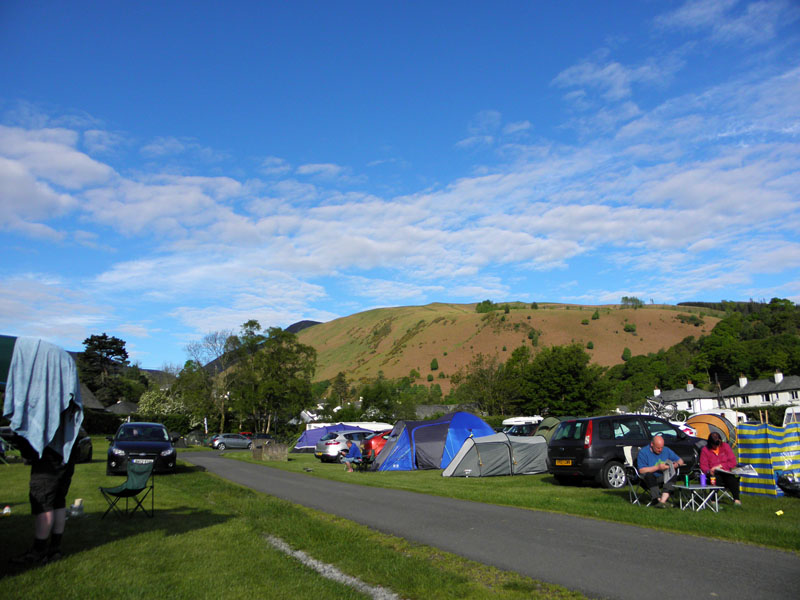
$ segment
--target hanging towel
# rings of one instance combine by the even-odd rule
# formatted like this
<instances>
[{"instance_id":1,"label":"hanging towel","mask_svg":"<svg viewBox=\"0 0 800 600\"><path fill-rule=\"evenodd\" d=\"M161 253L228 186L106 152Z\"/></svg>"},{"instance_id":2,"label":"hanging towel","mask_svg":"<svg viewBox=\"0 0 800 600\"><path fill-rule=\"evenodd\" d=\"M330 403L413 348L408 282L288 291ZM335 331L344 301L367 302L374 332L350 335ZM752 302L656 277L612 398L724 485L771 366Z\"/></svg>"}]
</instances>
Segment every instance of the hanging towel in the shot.
<instances>
[{"instance_id":1,"label":"hanging towel","mask_svg":"<svg viewBox=\"0 0 800 600\"><path fill-rule=\"evenodd\" d=\"M78 435L83 418L83 409L76 365L71 356L59 347L37 338L18 337L15 344L7 379L3 416L9 419L12 430L27 440L34 451L41 457L45 448L49 446L67 462Z\"/></svg>"}]
</instances>

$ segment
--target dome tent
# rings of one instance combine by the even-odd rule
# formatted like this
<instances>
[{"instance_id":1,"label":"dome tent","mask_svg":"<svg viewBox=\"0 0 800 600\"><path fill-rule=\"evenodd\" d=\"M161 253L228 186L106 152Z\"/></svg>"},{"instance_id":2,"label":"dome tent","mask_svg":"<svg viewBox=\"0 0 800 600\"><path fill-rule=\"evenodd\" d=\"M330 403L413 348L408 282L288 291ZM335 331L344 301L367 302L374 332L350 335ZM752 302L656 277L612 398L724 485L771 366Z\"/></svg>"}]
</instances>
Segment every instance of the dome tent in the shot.
<instances>
[{"instance_id":1,"label":"dome tent","mask_svg":"<svg viewBox=\"0 0 800 600\"><path fill-rule=\"evenodd\" d=\"M737 442L737 436L736 427L726 418L719 414L696 414L687 419L686 425L690 426L696 430L696 437L703 439L707 439L711 432L715 432L719 433L724 441L729 444L732 448L736 446Z\"/></svg>"},{"instance_id":2,"label":"dome tent","mask_svg":"<svg viewBox=\"0 0 800 600\"><path fill-rule=\"evenodd\" d=\"M493 429L479 417L467 412L453 412L434 420L424 421L400 421L396 423L384 447L373 462L372 470L389 471L423 469L442 469L448 466L467 438L491 435L495 433Z\"/></svg>"},{"instance_id":3,"label":"dome tent","mask_svg":"<svg viewBox=\"0 0 800 600\"><path fill-rule=\"evenodd\" d=\"M547 440L542 436L511 436L504 433L498 433L493 435L478 437L471 437L466 440L459 451L442 473L443 477L478 477L508 475L534 474L547 472Z\"/></svg>"}]
</instances>

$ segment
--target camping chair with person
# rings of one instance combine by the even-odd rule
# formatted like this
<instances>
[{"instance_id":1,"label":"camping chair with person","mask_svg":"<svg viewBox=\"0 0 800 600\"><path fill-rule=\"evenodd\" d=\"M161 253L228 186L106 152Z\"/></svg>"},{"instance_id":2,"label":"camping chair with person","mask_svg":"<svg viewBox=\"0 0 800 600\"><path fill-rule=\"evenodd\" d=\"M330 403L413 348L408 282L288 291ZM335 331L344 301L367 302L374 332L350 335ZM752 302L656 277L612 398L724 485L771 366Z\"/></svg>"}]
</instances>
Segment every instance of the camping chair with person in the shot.
<instances>
[{"instance_id":1,"label":"camping chair with person","mask_svg":"<svg viewBox=\"0 0 800 600\"><path fill-rule=\"evenodd\" d=\"M649 491L645 486L644 480L640 475L636 466L636 462L640 448L637 446L623 446L623 452L625 459L624 467L628 486L629 500L632 504L643 506L649 506L658 500L653 499Z\"/></svg>"},{"instance_id":2,"label":"camping chair with person","mask_svg":"<svg viewBox=\"0 0 800 600\"><path fill-rule=\"evenodd\" d=\"M154 461L146 464L136 463L130 460L127 464L127 480L122 484L115 487L100 487L99 489L109 506L101 518L105 517L113 509L117 514L131 516L140 508L148 517L154 517ZM148 495L151 501L151 505L149 513L144 503ZM125 510L121 509L118 504L123 497L125 501ZM134 506L129 510L129 499Z\"/></svg>"}]
</instances>

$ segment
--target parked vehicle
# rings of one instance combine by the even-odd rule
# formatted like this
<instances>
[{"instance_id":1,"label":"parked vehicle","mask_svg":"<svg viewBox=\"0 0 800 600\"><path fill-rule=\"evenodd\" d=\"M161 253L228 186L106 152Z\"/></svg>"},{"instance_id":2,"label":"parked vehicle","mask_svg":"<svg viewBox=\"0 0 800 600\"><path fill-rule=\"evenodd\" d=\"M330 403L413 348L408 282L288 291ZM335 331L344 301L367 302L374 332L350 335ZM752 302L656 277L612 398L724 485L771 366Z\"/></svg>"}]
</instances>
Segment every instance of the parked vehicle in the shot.
<instances>
[{"instance_id":1,"label":"parked vehicle","mask_svg":"<svg viewBox=\"0 0 800 600\"><path fill-rule=\"evenodd\" d=\"M372 455L377 456L377 455L385 445L388 438L392 430L392 428L369 435L365 438L362 444L362 454L366 457Z\"/></svg>"},{"instance_id":2,"label":"parked vehicle","mask_svg":"<svg viewBox=\"0 0 800 600\"><path fill-rule=\"evenodd\" d=\"M73 449L73 455L75 463L92 462L93 448L91 438L84 428L81 427ZM0 429L0 438L12 446L16 446L20 444L17 434L12 430L10 426L2 426Z\"/></svg>"},{"instance_id":3,"label":"parked vehicle","mask_svg":"<svg viewBox=\"0 0 800 600\"><path fill-rule=\"evenodd\" d=\"M274 442L274 438L271 434L263 433L258 433L242 432L242 435L244 435L250 439L255 442L256 445L267 445Z\"/></svg>"},{"instance_id":4,"label":"parked vehicle","mask_svg":"<svg viewBox=\"0 0 800 600\"><path fill-rule=\"evenodd\" d=\"M82 426L79 430L79 435L75 443L78 449L73 448L73 453L75 453L75 463L92 462L93 450L92 441L90 436Z\"/></svg>"},{"instance_id":5,"label":"parked vehicle","mask_svg":"<svg viewBox=\"0 0 800 600\"><path fill-rule=\"evenodd\" d=\"M341 452L348 449L346 443L348 439L359 445L367 436L371 435L371 431L335 431L325 434L317 443L315 449L315 457L319 459L323 462L341 462L342 456Z\"/></svg>"},{"instance_id":6,"label":"parked vehicle","mask_svg":"<svg viewBox=\"0 0 800 600\"><path fill-rule=\"evenodd\" d=\"M241 434L227 433L223 433L213 437L210 443L210 447L220 450L235 448L244 448L248 449L252 448L253 443L251 439Z\"/></svg>"},{"instance_id":7,"label":"parked vehicle","mask_svg":"<svg viewBox=\"0 0 800 600\"><path fill-rule=\"evenodd\" d=\"M533 436L538 428L538 424L529 424L520 424L508 426L508 428L504 430L504 433L511 436Z\"/></svg>"},{"instance_id":8,"label":"parked vehicle","mask_svg":"<svg viewBox=\"0 0 800 600\"><path fill-rule=\"evenodd\" d=\"M128 458L136 463L154 463L155 472L171 472L175 469L177 453L167 430L163 424L144 422L123 423L113 437L106 437L111 443L108 450L106 471L108 475L126 473Z\"/></svg>"},{"instance_id":9,"label":"parked vehicle","mask_svg":"<svg viewBox=\"0 0 800 600\"><path fill-rule=\"evenodd\" d=\"M627 414L576 419L564 421L558 426L549 443L548 452L548 469L559 483L577 482L583 479L594 479L606 488L618 489L626 484L623 449L626 445L642 447L648 444L653 436L659 434L664 437L666 445L682 458L687 465L681 469L681 473L689 473L697 462L700 448L705 444L704 440L688 435L664 419L648 415Z\"/></svg>"}]
</instances>

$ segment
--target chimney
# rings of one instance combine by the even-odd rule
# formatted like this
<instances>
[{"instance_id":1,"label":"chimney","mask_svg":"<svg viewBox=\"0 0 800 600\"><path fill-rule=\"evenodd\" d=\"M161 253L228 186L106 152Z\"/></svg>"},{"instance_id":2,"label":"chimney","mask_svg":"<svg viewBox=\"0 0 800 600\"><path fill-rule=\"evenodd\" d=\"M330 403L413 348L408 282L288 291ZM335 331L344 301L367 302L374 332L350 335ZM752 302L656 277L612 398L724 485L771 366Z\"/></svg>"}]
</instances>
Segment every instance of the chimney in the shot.
<instances>
[{"instance_id":1,"label":"chimney","mask_svg":"<svg viewBox=\"0 0 800 600\"><path fill-rule=\"evenodd\" d=\"M687 383L686 387L686 391L689 392L693 390L694 388L693 384L691 380L690 379Z\"/></svg>"},{"instance_id":2,"label":"chimney","mask_svg":"<svg viewBox=\"0 0 800 600\"><path fill-rule=\"evenodd\" d=\"M659 397L661 394L661 390L659 389L654 389L653 395L655 399L655 397Z\"/></svg>"},{"instance_id":3,"label":"chimney","mask_svg":"<svg viewBox=\"0 0 800 600\"><path fill-rule=\"evenodd\" d=\"M740 374L738 379L738 383L740 388L743 388L747 386L748 382L747 377L742 374Z\"/></svg>"},{"instance_id":4,"label":"chimney","mask_svg":"<svg viewBox=\"0 0 800 600\"><path fill-rule=\"evenodd\" d=\"M783 375L781 371L780 370L776 370L774 374L774 383L777 384L781 383L783 379Z\"/></svg>"}]
</instances>

